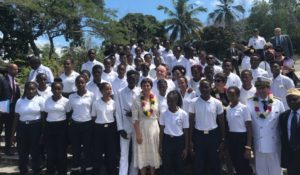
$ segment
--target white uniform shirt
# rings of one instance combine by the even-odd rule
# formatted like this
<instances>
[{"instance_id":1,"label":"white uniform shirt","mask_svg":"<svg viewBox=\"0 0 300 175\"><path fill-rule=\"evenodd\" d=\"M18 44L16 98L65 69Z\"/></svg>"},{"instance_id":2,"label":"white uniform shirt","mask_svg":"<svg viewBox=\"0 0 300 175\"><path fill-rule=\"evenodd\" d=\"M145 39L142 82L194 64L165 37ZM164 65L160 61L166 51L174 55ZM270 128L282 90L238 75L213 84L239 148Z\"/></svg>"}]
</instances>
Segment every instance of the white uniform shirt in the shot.
<instances>
[{"instance_id":1,"label":"white uniform shirt","mask_svg":"<svg viewBox=\"0 0 300 175\"><path fill-rule=\"evenodd\" d=\"M251 69L250 58L249 56L245 55L242 60L241 67L242 70L248 69L249 71Z\"/></svg>"},{"instance_id":2,"label":"white uniform shirt","mask_svg":"<svg viewBox=\"0 0 300 175\"><path fill-rule=\"evenodd\" d=\"M223 70L220 66L216 65L213 66L214 70L214 75L216 75L218 73L222 73L223 71ZM204 69L203 68L203 70L204 70Z\"/></svg>"},{"instance_id":3,"label":"white uniform shirt","mask_svg":"<svg viewBox=\"0 0 300 175\"><path fill-rule=\"evenodd\" d=\"M184 95L183 97L182 95L182 100L183 104L182 109L188 113L189 111L189 107L192 100L193 99L196 97L196 93L197 92L193 91L189 93L188 94L188 90L187 90Z\"/></svg>"},{"instance_id":4,"label":"white uniform shirt","mask_svg":"<svg viewBox=\"0 0 300 175\"><path fill-rule=\"evenodd\" d=\"M242 104L246 105L249 98L253 97L255 95L256 91L256 88L253 84L252 87L248 90L246 90L242 87L241 86L240 93L240 97L239 99Z\"/></svg>"},{"instance_id":5,"label":"white uniform shirt","mask_svg":"<svg viewBox=\"0 0 300 175\"><path fill-rule=\"evenodd\" d=\"M132 104L134 99L136 99L139 94L140 94L141 90L139 87L136 87L132 90L127 87L124 88L119 90L117 94L116 96L115 94L116 106L116 114L117 126L118 130L124 130L128 133L132 133L133 129L132 126L131 117L127 117L126 114L126 113L131 111Z\"/></svg>"},{"instance_id":6,"label":"white uniform shirt","mask_svg":"<svg viewBox=\"0 0 300 175\"><path fill-rule=\"evenodd\" d=\"M169 79L164 79L167 81L167 85L168 87L166 93L167 95L168 93L169 92L173 90L175 90L176 87L173 81ZM158 87L157 85L158 79L154 80L153 83L152 91L157 97L159 94Z\"/></svg>"},{"instance_id":7,"label":"white uniform shirt","mask_svg":"<svg viewBox=\"0 0 300 175\"><path fill-rule=\"evenodd\" d=\"M66 120L66 113L71 111L70 110L69 100L67 98L63 97L56 101L53 100L52 97L50 97L46 100L45 105L45 112L47 112L47 116L46 121L49 122L53 122L62 121Z\"/></svg>"},{"instance_id":8,"label":"white uniform shirt","mask_svg":"<svg viewBox=\"0 0 300 175\"><path fill-rule=\"evenodd\" d=\"M189 128L189 119L188 115L185 111L180 108L179 109L179 110L174 113L169 110L167 110L163 113L161 114L159 119L160 125L166 126L164 128L164 133L171 136L179 136L183 135L183 129Z\"/></svg>"},{"instance_id":9,"label":"white uniform shirt","mask_svg":"<svg viewBox=\"0 0 300 175\"><path fill-rule=\"evenodd\" d=\"M272 80L271 86L271 90L274 96L280 98L283 103L286 110L289 109L288 105L286 100L287 90L291 88L295 88L294 82L288 77L281 74L279 74L276 78Z\"/></svg>"},{"instance_id":10,"label":"white uniform shirt","mask_svg":"<svg viewBox=\"0 0 300 175\"><path fill-rule=\"evenodd\" d=\"M89 60L83 64L82 63L81 71L84 70L88 70L91 74L92 77L92 68L96 65L101 65L103 69L104 67L104 65L100 62L95 59L96 60L91 61Z\"/></svg>"},{"instance_id":11,"label":"white uniform shirt","mask_svg":"<svg viewBox=\"0 0 300 175\"><path fill-rule=\"evenodd\" d=\"M109 73L105 73L103 70L101 77L102 80L112 83L118 76L118 74L114 71L113 70Z\"/></svg>"},{"instance_id":12,"label":"white uniform shirt","mask_svg":"<svg viewBox=\"0 0 300 175\"><path fill-rule=\"evenodd\" d=\"M160 114L161 114L167 110L168 108L167 101L166 97L164 97L160 95L157 96L158 103L158 107Z\"/></svg>"},{"instance_id":13,"label":"white uniform shirt","mask_svg":"<svg viewBox=\"0 0 300 175\"><path fill-rule=\"evenodd\" d=\"M267 71L268 75L268 77L272 78L273 76L273 74L272 74L270 66L268 62L266 61L261 61L259 65L260 68L266 71Z\"/></svg>"},{"instance_id":14,"label":"white uniform shirt","mask_svg":"<svg viewBox=\"0 0 300 175\"><path fill-rule=\"evenodd\" d=\"M51 87L50 86L46 86L48 87L43 91L41 91L37 89L37 93L43 98L46 100L47 99L53 95L52 90L51 92Z\"/></svg>"},{"instance_id":15,"label":"white uniform shirt","mask_svg":"<svg viewBox=\"0 0 300 175\"><path fill-rule=\"evenodd\" d=\"M116 105L114 100L110 99L108 102L104 102L101 98L96 101L93 102L91 115L94 117L96 116L96 118L95 123L100 124L102 124L111 123L115 121L114 115L115 116Z\"/></svg>"},{"instance_id":16,"label":"white uniform shirt","mask_svg":"<svg viewBox=\"0 0 300 175\"><path fill-rule=\"evenodd\" d=\"M16 102L15 112L19 114L20 116L19 120L24 122L25 121L31 121L41 119L41 112L44 111L45 99L39 96L34 96L30 101L27 97L18 99L17 104Z\"/></svg>"},{"instance_id":17,"label":"white uniform shirt","mask_svg":"<svg viewBox=\"0 0 300 175\"><path fill-rule=\"evenodd\" d=\"M272 109L270 113L268 115L266 119L259 118L255 110L255 104L253 100L253 98L249 99L248 98L247 105L248 109L250 112L252 121L252 125L254 145L255 151L262 153L273 153L278 151L280 147L280 141L279 124L278 126L279 119L279 115L283 112L285 111L284 107L281 101L275 98L274 99L272 105ZM263 112L263 105L261 101L261 99L259 99L258 104L260 112Z\"/></svg>"},{"instance_id":18,"label":"white uniform shirt","mask_svg":"<svg viewBox=\"0 0 300 175\"><path fill-rule=\"evenodd\" d=\"M173 51L171 49L168 51L164 50L163 52L162 50L162 57L163 57L166 64L170 67L171 65L171 61L172 63L171 57L175 56L173 55Z\"/></svg>"},{"instance_id":19,"label":"white uniform shirt","mask_svg":"<svg viewBox=\"0 0 300 175\"><path fill-rule=\"evenodd\" d=\"M68 74L68 76L64 73L61 74L60 77L62 79L63 87L63 92L68 93L75 92L77 89L75 85L75 81L76 77L80 74L74 71L73 70L69 76Z\"/></svg>"},{"instance_id":20,"label":"white uniform shirt","mask_svg":"<svg viewBox=\"0 0 300 175\"><path fill-rule=\"evenodd\" d=\"M200 96L201 94L199 89L200 85L200 80L197 82L195 82L192 78L191 80L190 78L189 85L193 90L194 91L196 92L196 96Z\"/></svg>"},{"instance_id":21,"label":"white uniform shirt","mask_svg":"<svg viewBox=\"0 0 300 175\"><path fill-rule=\"evenodd\" d=\"M245 123L247 121L251 121L251 117L250 113L247 108L247 106L239 102L236 106L233 107L229 106L228 107L226 110L226 116L228 123L230 132L245 132L247 131Z\"/></svg>"},{"instance_id":22,"label":"white uniform shirt","mask_svg":"<svg viewBox=\"0 0 300 175\"><path fill-rule=\"evenodd\" d=\"M231 72L228 76L227 79L227 81L225 87L227 88L231 86L235 86L239 88L240 89L242 85L242 83L239 76Z\"/></svg>"},{"instance_id":23,"label":"white uniform shirt","mask_svg":"<svg viewBox=\"0 0 300 175\"><path fill-rule=\"evenodd\" d=\"M268 77L269 76L267 71L265 71L265 70L260 68L259 66L258 68L254 69L249 69L251 70L253 79L252 78L252 82L254 85L257 79L257 77Z\"/></svg>"},{"instance_id":24,"label":"white uniform shirt","mask_svg":"<svg viewBox=\"0 0 300 175\"><path fill-rule=\"evenodd\" d=\"M223 113L223 107L221 101L213 97L210 97L210 99L206 101L201 98L202 97L196 97L198 98L194 98L190 104L189 112L193 114L195 114L195 126L194 126L197 130L204 131L209 131L214 129L218 127L217 122L217 115L219 115Z\"/></svg>"},{"instance_id":25,"label":"white uniform shirt","mask_svg":"<svg viewBox=\"0 0 300 175\"><path fill-rule=\"evenodd\" d=\"M72 118L73 120L79 122L83 122L90 121L91 119L91 109L93 101L95 101L95 98L93 93L89 91L87 91L83 96L79 96L78 93L74 93L69 96L69 102L70 106L73 111Z\"/></svg>"},{"instance_id":26,"label":"white uniform shirt","mask_svg":"<svg viewBox=\"0 0 300 175\"><path fill-rule=\"evenodd\" d=\"M175 66L180 65L184 67L185 67L186 71L186 75L185 75L189 81L190 77L191 79L191 69L192 63L188 60L190 59L185 58L182 54L179 58L180 59L176 59L174 56L175 59L172 60L172 65L170 69L171 72L172 70Z\"/></svg>"},{"instance_id":27,"label":"white uniform shirt","mask_svg":"<svg viewBox=\"0 0 300 175\"><path fill-rule=\"evenodd\" d=\"M255 38L254 36L250 38L248 43L248 47L252 46L253 48L257 50L258 49L264 49L264 47L266 43L265 39L264 38L260 36L256 37Z\"/></svg>"},{"instance_id":28,"label":"white uniform shirt","mask_svg":"<svg viewBox=\"0 0 300 175\"><path fill-rule=\"evenodd\" d=\"M125 77L122 79L121 79L118 77L116 77L116 78L112 83L113 94L117 94L117 90L118 91L123 88L124 88L128 85L126 77Z\"/></svg>"},{"instance_id":29,"label":"white uniform shirt","mask_svg":"<svg viewBox=\"0 0 300 175\"><path fill-rule=\"evenodd\" d=\"M47 77L47 83L51 84L54 80L53 74L50 68L45 66L41 64L36 70L31 70L28 77L28 81L36 81L36 76L40 73L44 73Z\"/></svg>"}]
</instances>

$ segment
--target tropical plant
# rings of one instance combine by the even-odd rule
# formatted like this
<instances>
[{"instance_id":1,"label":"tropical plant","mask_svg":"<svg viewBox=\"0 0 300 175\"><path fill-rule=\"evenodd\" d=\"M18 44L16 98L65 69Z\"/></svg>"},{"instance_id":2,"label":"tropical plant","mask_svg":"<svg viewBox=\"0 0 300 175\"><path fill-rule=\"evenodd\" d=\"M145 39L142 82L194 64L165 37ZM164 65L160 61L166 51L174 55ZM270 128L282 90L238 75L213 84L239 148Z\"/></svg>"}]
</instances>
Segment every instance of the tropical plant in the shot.
<instances>
[{"instance_id":1,"label":"tropical plant","mask_svg":"<svg viewBox=\"0 0 300 175\"><path fill-rule=\"evenodd\" d=\"M165 14L169 15L169 19L164 20L163 23L165 26L165 30L170 33L170 40L173 41L179 39L179 42L182 43L191 39L195 37L200 37L200 32L201 28L203 25L199 19L196 16L198 13L207 11L207 9L194 3L190 4L188 4L188 0L172 0L174 8L174 10L171 10L170 8L160 5L156 8L159 10L163 10Z\"/></svg>"},{"instance_id":2,"label":"tropical plant","mask_svg":"<svg viewBox=\"0 0 300 175\"><path fill-rule=\"evenodd\" d=\"M234 22L239 18L240 18L240 15L245 13L245 10L242 5L232 5L234 4L234 0L219 0L219 4L217 4L217 7L213 12L209 13L208 18L208 19L213 21L214 24L223 26L225 28L229 27Z\"/></svg>"}]
</instances>

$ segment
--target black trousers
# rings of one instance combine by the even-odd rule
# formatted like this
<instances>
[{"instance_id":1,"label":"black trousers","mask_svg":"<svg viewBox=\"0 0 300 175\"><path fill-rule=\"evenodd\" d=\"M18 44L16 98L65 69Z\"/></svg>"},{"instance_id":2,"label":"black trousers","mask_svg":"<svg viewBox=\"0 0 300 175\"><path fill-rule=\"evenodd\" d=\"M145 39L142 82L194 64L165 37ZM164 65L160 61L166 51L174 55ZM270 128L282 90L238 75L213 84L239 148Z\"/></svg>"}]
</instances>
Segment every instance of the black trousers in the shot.
<instances>
[{"instance_id":1,"label":"black trousers","mask_svg":"<svg viewBox=\"0 0 300 175\"><path fill-rule=\"evenodd\" d=\"M40 152L39 145L41 134L41 122L37 122L30 124L26 124L22 122L18 121L17 132L17 146L19 158L19 164L20 174L22 175L27 173L28 171L28 163L29 155L31 155L32 161L32 169L35 174L38 174L40 170Z\"/></svg>"},{"instance_id":2,"label":"black trousers","mask_svg":"<svg viewBox=\"0 0 300 175\"><path fill-rule=\"evenodd\" d=\"M92 151L91 152L92 144L93 125L92 121L82 122L78 122L72 121L69 128L69 136L71 144L72 156L73 154L72 161L72 168L71 170L75 172L80 170L83 169L88 169L92 167L92 161L91 157ZM83 153L83 161L82 158L82 151Z\"/></svg>"},{"instance_id":3,"label":"black trousers","mask_svg":"<svg viewBox=\"0 0 300 175\"><path fill-rule=\"evenodd\" d=\"M211 175L220 175L220 166L219 151L218 151L221 140L220 130L217 128L213 130L212 130L207 134L202 131L200 131L196 129L194 129L193 134L193 139L195 155L194 174L197 175L205 175L206 173L207 167L209 167L209 172L211 172Z\"/></svg>"},{"instance_id":4,"label":"black trousers","mask_svg":"<svg viewBox=\"0 0 300 175\"><path fill-rule=\"evenodd\" d=\"M244 158L245 148L245 146L247 142L247 133L240 133L230 132L229 135L229 150L230 156L234 166L237 173L237 175L252 175L252 169L249 164L249 160Z\"/></svg>"},{"instance_id":5,"label":"black trousers","mask_svg":"<svg viewBox=\"0 0 300 175\"><path fill-rule=\"evenodd\" d=\"M117 159L117 155L118 139L116 123L114 121L113 123L103 124L94 124L94 136L93 140L94 146L93 153L94 157L93 158L93 167L94 175L99 175L100 173L101 165L105 165L106 166L107 174L112 175L116 175L118 174L117 165L118 160ZM103 159L103 154L105 154L105 159Z\"/></svg>"},{"instance_id":6,"label":"black trousers","mask_svg":"<svg viewBox=\"0 0 300 175\"><path fill-rule=\"evenodd\" d=\"M12 145L11 141L13 136L12 129L13 122L15 118L13 113L9 113L7 114L0 114L0 135L1 135L3 128L4 125L5 127L5 151L9 151L10 150Z\"/></svg>"},{"instance_id":7,"label":"black trousers","mask_svg":"<svg viewBox=\"0 0 300 175\"><path fill-rule=\"evenodd\" d=\"M298 151L293 151L290 158L288 163L287 165L287 169L288 175L299 175L300 171L300 150L296 150Z\"/></svg>"},{"instance_id":8,"label":"black trousers","mask_svg":"<svg viewBox=\"0 0 300 175\"><path fill-rule=\"evenodd\" d=\"M68 134L67 127L67 121L65 120L66 121L52 122L46 122L45 127L45 142L47 157L47 172L49 175L52 174L54 175L56 170L59 174L60 175L66 174L67 172L67 132Z\"/></svg>"},{"instance_id":9,"label":"black trousers","mask_svg":"<svg viewBox=\"0 0 300 175\"><path fill-rule=\"evenodd\" d=\"M162 148L163 154L162 158L163 164L163 174L165 175L169 175L173 174L174 171L175 175L184 175L184 161L182 158L182 153L184 149L185 145L185 141L184 136L174 137L164 134L163 139Z\"/></svg>"}]
</instances>

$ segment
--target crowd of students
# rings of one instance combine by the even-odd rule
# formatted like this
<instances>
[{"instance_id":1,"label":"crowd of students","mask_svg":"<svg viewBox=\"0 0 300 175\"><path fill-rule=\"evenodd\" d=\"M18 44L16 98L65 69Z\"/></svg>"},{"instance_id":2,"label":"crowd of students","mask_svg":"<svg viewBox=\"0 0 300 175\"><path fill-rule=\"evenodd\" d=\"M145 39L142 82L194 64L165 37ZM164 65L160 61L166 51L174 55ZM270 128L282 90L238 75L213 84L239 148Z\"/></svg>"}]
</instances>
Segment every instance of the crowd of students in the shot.
<instances>
[{"instance_id":1,"label":"crowd of students","mask_svg":"<svg viewBox=\"0 0 300 175\"><path fill-rule=\"evenodd\" d=\"M207 53L202 49L197 50L191 45L184 46L176 45L171 50L171 43L167 40L161 43L158 37L153 38L153 45L149 51L145 51L145 43L140 39L137 44L133 39L128 45L113 45L105 52L106 56L102 62L97 61L95 49L90 49L87 54L88 61L82 64L79 72L74 71L74 60L70 57L64 60L64 72L58 77L54 77L50 68L41 64L41 60L33 55L29 61L31 69L24 87L24 92L21 97L18 85L14 78L17 74L18 66L14 64L9 65L7 74L0 78L0 100L10 100L10 111L0 114L6 129L6 142L5 153L11 156L11 145L13 136L16 131L20 175L28 174L29 154L31 158L31 167L33 174L40 174L41 155L46 155L46 172L50 175L57 173L63 175L67 173L67 151L69 146L71 151L71 174L100 174L101 167L105 166L108 175L114 175L144 175L148 173L154 175L156 170L165 175L175 174L182 175L189 171L196 175L209 174L217 175L221 174L222 165L232 166L230 172L240 175L256 174L261 175L278 175L282 173L281 167L287 168L289 175L295 175L300 172L300 129L299 125L300 91L294 88L298 80L294 75L293 58L285 56L282 46L265 43L262 49L256 49L252 46L262 45L261 40L254 29L254 38L250 38L249 45L244 47L243 51L237 49L236 44L232 43L227 56L223 61L221 66L215 64L216 60L212 53ZM254 170L249 162L254 157ZM191 170L187 170L185 164L191 164ZM236 67L242 59L242 68ZM278 42L283 41L283 36Z\"/></svg>"}]
</instances>

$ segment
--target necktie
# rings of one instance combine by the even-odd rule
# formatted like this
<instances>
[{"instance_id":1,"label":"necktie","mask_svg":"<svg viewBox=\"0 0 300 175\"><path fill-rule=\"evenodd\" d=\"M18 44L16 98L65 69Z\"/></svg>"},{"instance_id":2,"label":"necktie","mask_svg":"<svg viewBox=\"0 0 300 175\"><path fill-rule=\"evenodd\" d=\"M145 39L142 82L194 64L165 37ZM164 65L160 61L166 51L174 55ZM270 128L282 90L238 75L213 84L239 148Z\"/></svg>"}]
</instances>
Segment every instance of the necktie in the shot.
<instances>
[{"instance_id":1,"label":"necktie","mask_svg":"<svg viewBox=\"0 0 300 175\"><path fill-rule=\"evenodd\" d=\"M264 111L266 111L268 107L267 106L267 101L266 100L262 100L263 106Z\"/></svg>"},{"instance_id":2,"label":"necktie","mask_svg":"<svg viewBox=\"0 0 300 175\"><path fill-rule=\"evenodd\" d=\"M280 44L280 37L278 35L276 38L276 46L279 46Z\"/></svg>"},{"instance_id":3,"label":"necktie","mask_svg":"<svg viewBox=\"0 0 300 175\"><path fill-rule=\"evenodd\" d=\"M11 82L12 86L12 96L11 101L12 103L15 97L15 93L16 89L15 84L15 80L13 76L12 78L12 84Z\"/></svg>"},{"instance_id":4,"label":"necktie","mask_svg":"<svg viewBox=\"0 0 300 175\"><path fill-rule=\"evenodd\" d=\"M294 149L298 149L300 145L299 135L298 122L297 112L295 111L294 110L291 122L290 131L291 129L290 136L290 144L293 150Z\"/></svg>"}]
</instances>

